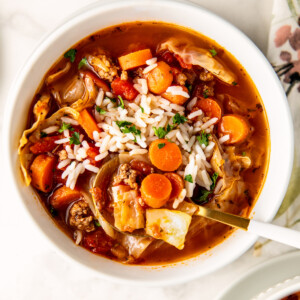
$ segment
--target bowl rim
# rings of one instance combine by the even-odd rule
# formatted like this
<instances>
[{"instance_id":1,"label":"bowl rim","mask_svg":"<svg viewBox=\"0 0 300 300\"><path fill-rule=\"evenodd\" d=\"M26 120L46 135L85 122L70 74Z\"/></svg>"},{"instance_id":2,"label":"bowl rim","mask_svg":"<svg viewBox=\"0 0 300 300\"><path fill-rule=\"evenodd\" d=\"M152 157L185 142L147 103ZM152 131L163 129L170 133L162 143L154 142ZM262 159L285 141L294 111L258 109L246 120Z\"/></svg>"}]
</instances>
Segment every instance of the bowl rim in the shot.
<instances>
[{"instance_id":1,"label":"bowl rim","mask_svg":"<svg viewBox=\"0 0 300 300\"><path fill-rule=\"evenodd\" d=\"M50 238L31 213L25 202L20 189L17 183L16 175L13 171L14 164L13 161L14 157L10 152L10 130L14 108L17 98L17 92L22 85L30 68L41 53L50 46L57 35L61 34L79 21L81 17L90 12L94 8L98 8L100 12L104 10L113 10L121 7L123 8L132 5L176 5L178 9L183 8L192 8L204 13L229 27L231 31L235 31L246 44L253 49L261 60L264 61L265 69L269 70L269 75L276 84L281 94L278 98L284 99L285 95L280 82L271 66L266 58L257 47L244 33L227 21L217 15L202 7L191 2L184 2L177 0L129 0L125 2L121 0L111 0L113 1L98 2L90 4L74 13L43 37L34 49L29 58L18 72L10 88L7 99L3 123L3 134L4 156L8 158L4 160L4 166L7 170L10 177L22 203L31 219L37 226L43 237L48 241L51 246L70 261L75 262L94 272L101 277L115 282L138 285L137 284L152 286L161 286L182 283L204 275L203 273L185 275L184 278L173 278L170 280L166 279L160 282L142 280L134 283L132 279L117 277L92 268L81 262L76 260L72 257L60 246L51 238ZM287 165L286 174L288 174L282 183L281 193L282 199L287 189L292 170L294 154L294 147L293 124L287 100L282 102L287 119L286 124L288 128L286 136L290 143L289 153L286 153L287 159ZM249 249L253 245L257 237L250 234L247 242L240 246L239 250L231 257L217 266L211 267L205 274L210 273L234 261ZM271 221L275 215L282 202L278 201L271 211L266 215L264 221Z\"/></svg>"}]
</instances>

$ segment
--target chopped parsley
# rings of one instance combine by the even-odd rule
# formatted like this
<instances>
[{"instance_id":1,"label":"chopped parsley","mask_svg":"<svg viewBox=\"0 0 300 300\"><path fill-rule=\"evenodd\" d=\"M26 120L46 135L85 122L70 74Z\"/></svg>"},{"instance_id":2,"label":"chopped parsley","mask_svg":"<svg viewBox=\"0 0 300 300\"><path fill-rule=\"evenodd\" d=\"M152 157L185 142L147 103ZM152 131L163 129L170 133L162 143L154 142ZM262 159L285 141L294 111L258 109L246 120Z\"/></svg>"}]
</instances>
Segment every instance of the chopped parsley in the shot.
<instances>
[{"instance_id":1,"label":"chopped parsley","mask_svg":"<svg viewBox=\"0 0 300 300\"><path fill-rule=\"evenodd\" d=\"M214 49L210 49L209 52L211 53L212 57L216 56L217 55L217 51Z\"/></svg>"},{"instance_id":2,"label":"chopped parsley","mask_svg":"<svg viewBox=\"0 0 300 300\"><path fill-rule=\"evenodd\" d=\"M236 86L237 84L238 83L234 81L233 80L232 85Z\"/></svg>"},{"instance_id":3,"label":"chopped parsley","mask_svg":"<svg viewBox=\"0 0 300 300\"><path fill-rule=\"evenodd\" d=\"M42 131L40 133L40 137L43 138L48 136L48 134Z\"/></svg>"},{"instance_id":4,"label":"chopped parsley","mask_svg":"<svg viewBox=\"0 0 300 300\"><path fill-rule=\"evenodd\" d=\"M50 206L50 212L52 216L52 217L56 217L57 215L57 211L52 207L54 206Z\"/></svg>"},{"instance_id":5,"label":"chopped parsley","mask_svg":"<svg viewBox=\"0 0 300 300\"><path fill-rule=\"evenodd\" d=\"M140 130L136 128L137 127L130 122L124 121L116 121L117 126L119 127L122 132L126 134L127 133L131 133L137 136L139 136L141 135L141 131ZM133 140L136 141L136 140L137 139Z\"/></svg>"},{"instance_id":6,"label":"chopped parsley","mask_svg":"<svg viewBox=\"0 0 300 300\"><path fill-rule=\"evenodd\" d=\"M120 103L118 106L120 106L123 110L125 106L124 107L124 102L121 96L119 94L118 98Z\"/></svg>"},{"instance_id":7,"label":"chopped parsley","mask_svg":"<svg viewBox=\"0 0 300 300\"><path fill-rule=\"evenodd\" d=\"M68 59L73 63L75 60L75 58L77 51L76 49L71 49L65 53L64 56L64 57Z\"/></svg>"},{"instance_id":8,"label":"chopped parsley","mask_svg":"<svg viewBox=\"0 0 300 300\"><path fill-rule=\"evenodd\" d=\"M98 220L94 220L94 225L97 227L101 227L101 225Z\"/></svg>"},{"instance_id":9,"label":"chopped parsley","mask_svg":"<svg viewBox=\"0 0 300 300\"><path fill-rule=\"evenodd\" d=\"M178 124L178 125L183 123L187 121L187 118L183 116L178 113L176 113L174 117L173 115L172 121L173 119L173 124Z\"/></svg>"},{"instance_id":10,"label":"chopped parsley","mask_svg":"<svg viewBox=\"0 0 300 300\"><path fill-rule=\"evenodd\" d=\"M78 65L78 69L82 69L81 68L88 65L88 62L86 58L84 58L86 57L82 58Z\"/></svg>"},{"instance_id":11,"label":"chopped parsley","mask_svg":"<svg viewBox=\"0 0 300 300\"><path fill-rule=\"evenodd\" d=\"M158 146L159 149L161 149L167 144L163 143L159 143Z\"/></svg>"},{"instance_id":12,"label":"chopped parsley","mask_svg":"<svg viewBox=\"0 0 300 300\"><path fill-rule=\"evenodd\" d=\"M218 173L216 172L215 171L211 177L212 183L210 187L210 190L213 190L215 188L217 179L218 177Z\"/></svg>"},{"instance_id":13,"label":"chopped parsley","mask_svg":"<svg viewBox=\"0 0 300 300\"><path fill-rule=\"evenodd\" d=\"M203 145L208 146L209 141L208 139L210 135L209 133L205 133L205 132L203 129L202 132L201 131L200 136L197 136L197 139L200 145L205 144Z\"/></svg>"},{"instance_id":14,"label":"chopped parsley","mask_svg":"<svg viewBox=\"0 0 300 300\"><path fill-rule=\"evenodd\" d=\"M246 152L244 150L242 153L242 156L246 156Z\"/></svg>"},{"instance_id":15,"label":"chopped parsley","mask_svg":"<svg viewBox=\"0 0 300 300\"><path fill-rule=\"evenodd\" d=\"M206 88L203 92L203 96L204 98L208 98L209 97L208 92L208 91Z\"/></svg>"},{"instance_id":16,"label":"chopped parsley","mask_svg":"<svg viewBox=\"0 0 300 300\"><path fill-rule=\"evenodd\" d=\"M184 180L188 182L193 183L193 179L191 174L189 174L185 176Z\"/></svg>"},{"instance_id":17,"label":"chopped parsley","mask_svg":"<svg viewBox=\"0 0 300 300\"><path fill-rule=\"evenodd\" d=\"M69 140L70 146L71 144L78 145L81 143L80 140L80 136L78 132L74 132L70 138Z\"/></svg>"},{"instance_id":18,"label":"chopped parsley","mask_svg":"<svg viewBox=\"0 0 300 300\"><path fill-rule=\"evenodd\" d=\"M104 114L107 112L99 106L96 106L96 111L100 114Z\"/></svg>"},{"instance_id":19,"label":"chopped parsley","mask_svg":"<svg viewBox=\"0 0 300 300\"><path fill-rule=\"evenodd\" d=\"M140 107L143 114L144 113L144 109L141 105Z\"/></svg>"},{"instance_id":20,"label":"chopped parsley","mask_svg":"<svg viewBox=\"0 0 300 300\"><path fill-rule=\"evenodd\" d=\"M65 130L69 130L74 131L74 129L71 124L65 123L63 122L62 126L61 127L58 131L60 133L61 133Z\"/></svg>"},{"instance_id":21,"label":"chopped parsley","mask_svg":"<svg viewBox=\"0 0 300 300\"><path fill-rule=\"evenodd\" d=\"M217 179L218 177L218 173L214 172L212 176L211 177L212 183L210 187L210 190L207 190L203 188L201 188L200 192L200 196L197 198L192 200L196 203L200 205L201 204L203 204L208 203L209 199L209 196L213 193L214 187L215 189Z\"/></svg>"},{"instance_id":22,"label":"chopped parsley","mask_svg":"<svg viewBox=\"0 0 300 300\"><path fill-rule=\"evenodd\" d=\"M171 126L168 124L165 130L163 127L158 127L160 128L153 127L154 132L157 137L161 139L165 137L173 128L173 126Z\"/></svg>"},{"instance_id":23,"label":"chopped parsley","mask_svg":"<svg viewBox=\"0 0 300 300\"><path fill-rule=\"evenodd\" d=\"M190 84L186 85L186 86L189 92L193 91L192 90L192 84Z\"/></svg>"},{"instance_id":24,"label":"chopped parsley","mask_svg":"<svg viewBox=\"0 0 300 300\"><path fill-rule=\"evenodd\" d=\"M132 123L127 121L116 121L116 123L119 128L124 127L128 125L132 125Z\"/></svg>"}]
</instances>

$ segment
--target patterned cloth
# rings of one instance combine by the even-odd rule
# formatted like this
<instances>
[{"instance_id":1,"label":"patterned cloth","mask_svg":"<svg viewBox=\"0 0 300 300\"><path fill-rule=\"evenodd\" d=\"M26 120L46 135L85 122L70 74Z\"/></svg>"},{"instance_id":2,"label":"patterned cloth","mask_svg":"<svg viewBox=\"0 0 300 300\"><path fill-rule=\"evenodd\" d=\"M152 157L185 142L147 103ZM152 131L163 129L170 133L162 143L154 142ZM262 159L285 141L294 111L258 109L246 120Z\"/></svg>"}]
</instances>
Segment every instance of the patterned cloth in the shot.
<instances>
[{"instance_id":1,"label":"patterned cloth","mask_svg":"<svg viewBox=\"0 0 300 300\"><path fill-rule=\"evenodd\" d=\"M267 57L273 66L281 81L286 92L288 101L291 109L293 119L295 134L295 153L293 170L291 179L286 196L277 214L275 223L283 226L292 227L298 230L300 229L300 115L299 117L300 109L300 0L274 0L272 25L271 24ZM262 245L259 241L254 248L258 249ZM281 141L284 143L284 136Z\"/></svg>"}]
</instances>

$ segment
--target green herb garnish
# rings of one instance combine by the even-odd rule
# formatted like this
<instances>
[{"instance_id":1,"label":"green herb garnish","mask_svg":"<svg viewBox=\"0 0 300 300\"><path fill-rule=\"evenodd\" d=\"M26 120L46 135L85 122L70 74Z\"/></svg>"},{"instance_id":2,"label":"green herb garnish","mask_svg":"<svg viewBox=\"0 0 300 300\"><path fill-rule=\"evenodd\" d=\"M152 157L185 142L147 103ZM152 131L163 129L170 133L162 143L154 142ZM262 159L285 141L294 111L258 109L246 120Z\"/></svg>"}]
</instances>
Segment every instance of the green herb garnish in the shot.
<instances>
[{"instance_id":1,"label":"green herb garnish","mask_svg":"<svg viewBox=\"0 0 300 300\"><path fill-rule=\"evenodd\" d=\"M185 176L184 180L188 182L193 183L193 179L191 174L189 174Z\"/></svg>"},{"instance_id":2,"label":"green herb garnish","mask_svg":"<svg viewBox=\"0 0 300 300\"><path fill-rule=\"evenodd\" d=\"M71 144L78 145L81 143L80 140L80 136L78 132L74 132L70 138L69 140L70 146Z\"/></svg>"},{"instance_id":3,"label":"green herb garnish","mask_svg":"<svg viewBox=\"0 0 300 300\"><path fill-rule=\"evenodd\" d=\"M69 130L74 131L74 129L71 124L65 123L63 122L62 126L61 127L58 131L60 133L61 133L65 130Z\"/></svg>"},{"instance_id":4,"label":"green herb garnish","mask_svg":"<svg viewBox=\"0 0 300 300\"><path fill-rule=\"evenodd\" d=\"M57 215L57 211L52 207L54 206L50 206L50 212L52 216L52 217L56 217Z\"/></svg>"},{"instance_id":5,"label":"green herb garnish","mask_svg":"<svg viewBox=\"0 0 300 300\"><path fill-rule=\"evenodd\" d=\"M172 130L170 125L169 124L165 130L163 127L159 127L157 128L153 126L154 134L160 139L162 139Z\"/></svg>"},{"instance_id":6,"label":"green herb garnish","mask_svg":"<svg viewBox=\"0 0 300 300\"><path fill-rule=\"evenodd\" d=\"M189 92L193 91L192 90L192 84L190 84L186 85L186 86Z\"/></svg>"},{"instance_id":7,"label":"green herb garnish","mask_svg":"<svg viewBox=\"0 0 300 300\"><path fill-rule=\"evenodd\" d=\"M94 220L94 225L97 227L102 227L98 220Z\"/></svg>"},{"instance_id":8,"label":"green herb garnish","mask_svg":"<svg viewBox=\"0 0 300 300\"><path fill-rule=\"evenodd\" d=\"M99 106L96 106L96 111L100 114L104 114L107 112Z\"/></svg>"},{"instance_id":9,"label":"green herb garnish","mask_svg":"<svg viewBox=\"0 0 300 300\"><path fill-rule=\"evenodd\" d=\"M141 131L137 129L135 125L134 126L131 122L123 121L116 121L117 126L120 128L121 132L125 133L131 133L137 136L139 136L141 135ZM136 137L134 141L136 142Z\"/></svg>"},{"instance_id":10,"label":"green herb garnish","mask_svg":"<svg viewBox=\"0 0 300 300\"><path fill-rule=\"evenodd\" d=\"M64 57L68 59L73 63L75 60L75 58L77 51L76 49L71 49L65 53L64 56Z\"/></svg>"},{"instance_id":11,"label":"green herb garnish","mask_svg":"<svg viewBox=\"0 0 300 300\"><path fill-rule=\"evenodd\" d=\"M82 58L78 65L78 69L82 69L81 68L88 65L88 62L86 58L84 58L86 57Z\"/></svg>"},{"instance_id":12,"label":"green herb garnish","mask_svg":"<svg viewBox=\"0 0 300 300\"><path fill-rule=\"evenodd\" d=\"M205 144L203 145L208 146L209 140L210 139L208 139L210 135L209 133L205 133L205 132L203 129L202 132L201 131L200 136L197 136L197 139L200 145Z\"/></svg>"},{"instance_id":13,"label":"green herb garnish","mask_svg":"<svg viewBox=\"0 0 300 300\"><path fill-rule=\"evenodd\" d=\"M217 174L215 171L211 177L212 183L210 187L210 190L207 190L203 188L200 191L201 194L200 195L197 199L193 199L194 202L198 204L203 204L208 203L209 199L209 196L212 194L215 187L218 176L218 172Z\"/></svg>"},{"instance_id":14,"label":"green herb garnish","mask_svg":"<svg viewBox=\"0 0 300 300\"><path fill-rule=\"evenodd\" d=\"M159 149L161 149L167 144L163 143L159 143L158 146Z\"/></svg>"},{"instance_id":15,"label":"green herb garnish","mask_svg":"<svg viewBox=\"0 0 300 300\"><path fill-rule=\"evenodd\" d=\"M116 121L117 126L120 128L128 125L132 125L132 123L127 121Z\"/></svg>"},{"instance_id":16,"label":"green herb garnish","mask_svg":"<svg viewBox=\"0 0 300 300\"><path fill-rule=\"evenodd\" d=\"M238 83L234 81L233 80L232 85L236 86L237 84Z\"/></svg>"},{"instance_id":17,"label":"green herb garnish","mask_svg":"<svg viewBox=\"0 0 300 300\"><path fill-rule=\"evenodd\" d=\"M216 172L215 171L211 177L212 183L210 187L210 190L213 190L215 187L218 176L218 173Z\"/></svg>"},{"instance_id":18,"label":"green herb garnish","mask_svg":"<svg viewBox=\"0 0 300 300\"><path fill-rule=\"evenodd\" d=\"M244 150L242 153L242 156L246 156L246 152Z\"/></svg>"},{"instance_id":19,"label":"green herb garnish","mask_svg":"<svg viewBox=\"0 0 300 300\"><path fill-rule=\"evenodd\" d=\"M214 49L210 49L209 52L211 53L212 57L216 56L217 55L217 51Z\"/></svg>"},{"instance_id":20,"label":"green herb garnish","mask_svg":"<svg viewBox=\"0 0 300 300\"><path fill-rule=\"evenodd\" d=\"M48 134L42 131L40 133L40 137L43 138L48 136Z\"/></svg>"},{"instance_id":21,"label":"green herb garnish","mask_svg":"<svg viewBox=\"0 0 300 300\"><path fill-rule=\"evenodd\" d=\"M123 110L125 106L124 107L124 102L121 96L119 94L118 98L120 102L121 103L117 106L120 106Z\"/></svg>"},{"instance_id":22,"label":"green herb garnish","mask_svg":"<svg viewBox=\"0 0 300 300\"><path fill-rule=\"evenodd\" d=\"M173 119L173 124L178 124L178 125L183 123L187 121L188 120L187 118L183 116L178 113L176 113L174 117L173 115L172 121Z\"/></svg>"},{"instance_id":23,"label":"green herb garnish","mask_svg":"<svg viewBox=\"0 0 300 300\"><path fill-rule=\"evenodd\" d=\"M208 91L206 88L203 92L203 96L204 98L208 98L209 97L208 92Z\"/></svg>"},{"instance_id":24,"label":"green herb garnish","mask_svg":"<svg viewBox=\"0 0 300 300\"><path fill-rule=\"evenodd\" d=\"M144 109L141 105L140 107L143 114L144 113Z\"/></svg>"}]
</instances>

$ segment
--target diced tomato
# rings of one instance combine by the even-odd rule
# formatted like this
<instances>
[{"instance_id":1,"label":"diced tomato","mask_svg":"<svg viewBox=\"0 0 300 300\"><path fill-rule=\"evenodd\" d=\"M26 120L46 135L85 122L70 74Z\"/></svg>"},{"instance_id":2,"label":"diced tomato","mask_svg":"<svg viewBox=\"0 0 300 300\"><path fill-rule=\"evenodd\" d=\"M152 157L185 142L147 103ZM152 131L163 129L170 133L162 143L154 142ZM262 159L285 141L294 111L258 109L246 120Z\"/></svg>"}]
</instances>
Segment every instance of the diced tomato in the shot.
<instances>
[{"instance_id":1,"label":"diced tomato","mask_svg":"<svg viewBox=\"0 0 300 300\"><path fill-rule=\"evenodd\" d=\"M120 78L116 78L111 84L112 89L114 94L119 95L123 98L129 101L131 101L135 99L138 94L138 91L134 88L132 83L127 80L121 80Z\"/></svg>"},{"instance_id":2,"label":"diced tomato","mask_svg":"<svg viewBox=\"0 0 300 300\"><path fill-rule=\"evenodd\" d=\"M35 144L30 147L30 151L35 154L38 154L47 152L51 152L58 144L57 144L54 142L62 137L58 136L48 136L50 137L45 137L40 139L40 141L35 143Z\"/></svg>"},{"instance_id":3,"label":"diced tomato","mask_svg":"<svg viewBox=\"0 0 300 300\"><path fill-rule=\"evenodd\" d=\"M190 69L192 68L192 64L186 64L183 60L179 55L175 54L175 56L179 63L181 67L186 69Z\"/></svg>"},{"instance_id":4,"label":"diced tomato","mask_svg":"<svg viewBox=\"0 0 300 300\"><path fill-rule=\"evenodd\" d=\"M168 65L174 64L175 60L174 55L169 51L167 50L161 53L160 54L160 55L162 59L163 60L168 64L170 64Z\"/></svg>"},{"instance_id":5,"label":"diced tomato","mask_svg":"<svg viewBox=\"0 0 300 300\"><path fill-rule=\"evenodd\" d=\"M99 156L99 148L94 147L90 146L90 148L88 148L86 152L91 165L98 166L100 163L100 161L96 161L95 158L98 154Z\"/></svg>"},{"instance_id":6,"label":"diced tomato","mask_svg":"<svg viewBox=\"0 0 300 300\"><path fill-rule=\"evenodd\" d=\"M97 75L90 71L81 71L81 73L84 77L87 76L91 78L94 83L98 88L102 88L104 92L109 92L110 90L108 85L104 80L100 79Z\"/></svg>"},{"instance_id":7,"label":"diced tomato","mask_svg":"<svg viewBox=\"0 0 300 300\"><path fill-rule=\"evenodd\" d=\"M113 241L110 237L106 235L102 228L99 228L95 231L90 233L86 233L83 239L83 246L91 251L95 253L102 254L108 254L113 245Z\"/></svg>"}]
</instances>

